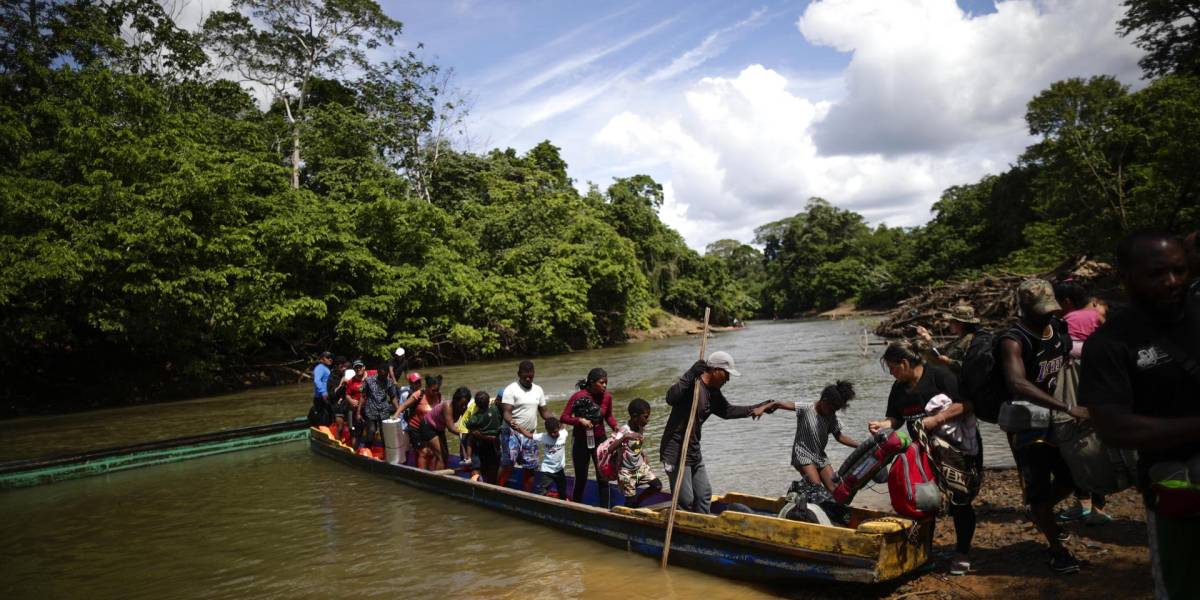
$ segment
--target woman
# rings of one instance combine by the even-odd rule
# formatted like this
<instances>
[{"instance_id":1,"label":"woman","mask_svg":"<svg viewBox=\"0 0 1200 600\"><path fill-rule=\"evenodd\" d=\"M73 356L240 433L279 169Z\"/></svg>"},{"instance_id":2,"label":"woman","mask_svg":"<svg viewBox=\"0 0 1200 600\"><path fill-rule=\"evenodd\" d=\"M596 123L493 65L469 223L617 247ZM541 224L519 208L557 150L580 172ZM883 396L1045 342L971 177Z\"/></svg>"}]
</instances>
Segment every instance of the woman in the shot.
<instances>
[{"instance_id":1,"label":"woman","mask_svg":"<svg viewBox=\"0 0 1200 600\"><path fill-rule=\"evenodd\" d=\"M429 443L421 428L427 414L432 411L434 406L441 403L440 388L442 376L426 376L423 389L418 378L414 385L414 389L400 406L396 413L406 415L410 445L416 452L416 467L421 468L426 468L428 461L428 453L426 449Z\"/></svg>"},{"instance_id":2,"label":"woman","mask_svg":"<svg viewBox=\"0 0 1200 600\"><path fill-rule=\"evenodd\" d=\"M906 424L913 432L917 427L932 434L949 421L970 419L972 414L970 405L961 401L956 377L948 370L942 367L924 364L916 348L910 342L898 342L889 345L880 361L895 380L888 398L885 419L869 423L869 430L874 433L885 427L896 429ZM956 536L956 555L950 567L951 575L963 575L970 571L969 554L976 525L976 515L972 505L973 495L966 497L951 497L950 512L953 519ZM976 430L975 442L962 449L978 471L982 471L982 442ZM925 408L931 399L943 394L951 399L951 404L931 416Z\"/></svg>"},{"instance_id":3,"label":"woman","mask_svg":"<svg viewBox=\"0 0 1200 600\"><path fill-rule=\"evenodd\" d=\"M589 462L596 464L596 479L598 483L598 500L601 507L609 507L609 486L600 471L596 450L605 439L605 423L616 433L620 428L612 413L612 398L607 389L607 374L602 368L593 368L585 378L577 383L578 391L570 397L559 419L561 423L574 426L572 452L572 460L575 478L572 494L573 502L581 502L586 485Z\"/></svg>"},{"instance_id":4,"label":"woman","mask_svg":"<svg viewBox=\"0 0 1200 600\"><path fill-rule=\"evenodd\" d=\"M424 453L426 468L432 471L444 469L448 467L448 449L446 432L448 428L455 435L463 433L457 426L458 417L464 413L471 397L470 390L465 387L460 387L455 392L449 402L441 401L431 407L424 417L418 432L423 444L422 452Z\"/></svg>"}]
</instances>

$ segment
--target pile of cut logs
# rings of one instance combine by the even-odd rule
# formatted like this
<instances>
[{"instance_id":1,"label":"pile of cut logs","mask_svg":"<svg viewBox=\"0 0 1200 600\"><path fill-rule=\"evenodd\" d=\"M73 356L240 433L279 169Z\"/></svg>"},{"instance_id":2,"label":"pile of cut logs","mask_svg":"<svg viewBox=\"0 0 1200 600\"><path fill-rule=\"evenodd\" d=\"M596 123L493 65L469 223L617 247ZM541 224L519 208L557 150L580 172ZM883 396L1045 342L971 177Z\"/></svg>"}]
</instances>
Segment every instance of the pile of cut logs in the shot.
<instances>
[{"instance_id":1,"label":"pile of cut logs","mask_svg":"<svg viewBox=\"0 0 1200 600\"><path fill-rule=\"evenodd\" d=\"M1115 270L1108 264L1090 260L1082 255L1069 259L1050 272L1036 275L1006 273L985 276L980 279L950 283L924 289L919 293L901 302L875 329L876 335L889 338L913 337L915 326L921 325L935 332L947 332L945 315L954 305L967 304L973 307L976 315L981 321L982 328L995 330L1009 325L1017 318L1016 289L1021 282L1028 278L1037 277L1056 283L1062 281L1076 281L1097 297L1110 301L1120 296L1115 276Z\"/></svg>"}]
</instances>

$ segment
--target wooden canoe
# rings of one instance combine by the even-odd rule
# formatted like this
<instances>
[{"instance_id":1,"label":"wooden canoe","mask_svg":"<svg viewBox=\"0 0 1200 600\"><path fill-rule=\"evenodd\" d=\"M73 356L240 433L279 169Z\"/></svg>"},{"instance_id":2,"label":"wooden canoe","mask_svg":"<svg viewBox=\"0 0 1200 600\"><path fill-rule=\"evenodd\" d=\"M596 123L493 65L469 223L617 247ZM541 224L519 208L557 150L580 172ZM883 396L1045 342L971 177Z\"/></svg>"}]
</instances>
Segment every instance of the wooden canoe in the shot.
<instances>
[{"instance_id":1,"label":"wooden canoe","mask_svg":"<svg viewBox=\"0 0 1200 600\"><path fill-rule=\"evenodd\" d=\"M827 526L776 518L786 500L734 493L713 497L712 515L677 512L670 556L671 563L737 579L778 582L826 581L872 583L898 578L923 566L931 557L933 519L917 521L855 507L850 527ZM470 502L656 558L661 556L666 524L666 509L660 506L634 509L619 506L608 509L587 504L595 501L596 481L589 481L584 503L567 502L514 489L520 473L513 475L507 488L470 480L466 473L450 470L431 472L355 454L353 450L314 428L309 433L310 448L317 454L417 488ZM724 511L732 502L746 505L756 513ZM663 493L647 502L669 503L670 496ZM622 498L613 485L610 496L618 501Z\"/></svg>"},{"instance_id":2,"label":"wooden canoe","mask_svg":"<svg viewBox=\"0 0 1200 600\"><path fill-rule=\"evenodd\" d=\"M0 463L0 489L20 488L148 466L165 464L302 439L308 426L305 418L293 420L123 446L53 456Z\"/></svg>"}]
</instances>

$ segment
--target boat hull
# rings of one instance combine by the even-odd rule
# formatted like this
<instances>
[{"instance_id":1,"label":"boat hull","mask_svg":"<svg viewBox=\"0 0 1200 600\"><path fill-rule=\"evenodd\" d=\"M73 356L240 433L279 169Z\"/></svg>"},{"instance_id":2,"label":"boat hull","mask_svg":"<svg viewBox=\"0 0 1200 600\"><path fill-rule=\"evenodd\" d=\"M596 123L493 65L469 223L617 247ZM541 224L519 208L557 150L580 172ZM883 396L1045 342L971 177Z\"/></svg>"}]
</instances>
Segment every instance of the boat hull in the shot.
<instances>
[{"instance_id":1,"label":"boat hull","mask_svg":"<svg viewBox=\"0 0 1200 600\"><path fill-rule=\"evenodd\" d=\"M679 522L673 532L670 562L727 577L764 582L830 581L868 583L889 579L909 571L925 562L932 536L932 526L919 525L915 532L919 538L898 568L889 567L885 549L904 543L908 535L863 536L878 544L881 553L868 556L847 554L792 545L788 546L741 538L734 532L704 531L695 529ZM641 515L637 511L611 510L534 495L517 490L474 481L450 474L430 472L357 455L320 433L311 432L310 446L317 454L424 490L497 510L647 556L661 557L666 528L659 514Z\"/></svg>"}]
</instances>

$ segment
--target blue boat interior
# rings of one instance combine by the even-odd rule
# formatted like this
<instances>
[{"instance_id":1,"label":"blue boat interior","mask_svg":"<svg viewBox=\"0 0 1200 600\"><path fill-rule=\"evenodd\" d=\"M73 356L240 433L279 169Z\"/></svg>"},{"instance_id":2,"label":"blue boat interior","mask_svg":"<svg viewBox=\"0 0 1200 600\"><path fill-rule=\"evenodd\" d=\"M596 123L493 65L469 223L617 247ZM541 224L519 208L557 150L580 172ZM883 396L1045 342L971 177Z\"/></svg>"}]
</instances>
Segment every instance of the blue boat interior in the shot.
<instances>
[{"instance_id":1,"label":"blue boat interior","mask_svg":"<svg viewBox=\"0 0 1200 600\"><path fill-rule=\"evenodd\" d=\"M669 504L671 500L668 480L663 476L664 490L648 495L640 506L654 508ZM593 479L588 479L581 503L602 508L598 495L598 483ZM523 491L521 484L524 478L525 469L514 469L508 480L503 484L508 488ZM609 504L605 509L624 504L625 499L616 484L610 483ZM450 468L455 470L455 476L466 479L470 477L470 470L458 469L461 462L459 457L449 456ZM723 502L714 502L711 506L711 514L718 515L731 507ZM751 512L773 516L775 514L752 510L744 505L735 505L733 509L742 512ZM568 498L574 485L574 477L569 474L566 478L567 494ZM534 469L533 484L535 491L543 474ZM550 490L556 490L552 484Z\"/></svg>"}]
</instances>

